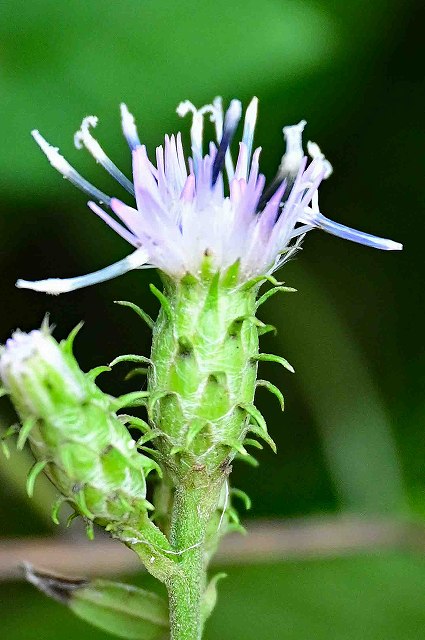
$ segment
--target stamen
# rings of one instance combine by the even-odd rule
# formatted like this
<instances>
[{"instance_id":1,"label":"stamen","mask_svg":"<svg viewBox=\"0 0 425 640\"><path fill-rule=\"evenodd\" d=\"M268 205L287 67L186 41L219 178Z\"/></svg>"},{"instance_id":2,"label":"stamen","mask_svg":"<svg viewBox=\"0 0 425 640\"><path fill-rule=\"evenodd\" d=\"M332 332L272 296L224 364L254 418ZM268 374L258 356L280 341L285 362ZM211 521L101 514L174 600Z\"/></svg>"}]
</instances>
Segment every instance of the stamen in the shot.
<instances>
[{"instance_id":1,"label":"stamen","mask_svg":"<svg viewBox=\"0 0 425 640\"><path fill-rule=\"evenodd\" d=\"M98 118L94 116L89 116L83 119L80 130L75 133L74 140L75 146L79 149L85 147L98 163L100 163L108 173L132 195L134 195L134 187L130 181L107 156L100 145L90 133L90 127L96 127L98 122Z\"/></svg>"},{"instance_id":2,"label":"stamen","mask_svg":"<svg viewBox=\"0 0 425 640\"><path fill-rule=\"evenodd\" d=\"M333 173L333 168L330 162L326 158L324 154L321 151L320 147L314 142L308 141L307 144L307 149L310 156L313 160L319 160L322 166L319 170L323 170L323 178L326 179ZM316 174L316 172L313 176L313 180Z\"/></svg>"},{"instance_id":3,"label":"stamen","mask_svg":"<svg viewBox=\"0 0 425 640\"><path fill-rule=\"evenodd\" d=\"M122 127L123 133L131 150L133 150L141 144L139 138L136 126L134 117L129 111L125 103L121 103L120 107L121 113L122 123Z\"/></svg>"},{"instance_id":4,"label":"stamen","mask_svg":"<svg viewBox=\"0 0 425 640\"><path fill-rule=\"evenodd\" d=\"M198 110L190 101L186 100L178 105L177 110L177 114L181 117L185 117L189 112L193 114L192 120L192 124L190 132L195 174L198 174L199 163L202 158L203 154L202 139L203 141L203 119L205 111L205 108Z\"/></svg>"},{"instance_id":5,"label":"stamen","mask_svg":"<svg viewBox=\"0 0 425 640\"><path fill-rule=\"evenodd\" d=\"M252 149L255 128L257 116L258 108L258 98L254 97L247 108L246 111L244 126L242 141L246 146L247 150L248 162L248 166L250 161Z\"/></svg>"},{"instance_id":6,"label":"stamen","mask_svg":"<svg viewBox=\"0 0 425 640\"><path fill-rule=\"evenodd\" d=\"M17 288L23 288L54 295L69 292L109 280L145 265L148 259L148 253L144 248L140 248L125 258L105 268L86 275L72 278L62 279L54 278L33 282L20 279L16 283Z\"/></svg>"},{"instance_id":7,"label":"stamen","mask_svg":"<svg viewBox=\"0 0 425 640\"><path fill-rule=\"evenodd\" d=\"M291 233L290 238L293 239L302 235L313 229L314 229L314 225L310 225L306 224L297 228Z\"/></svg>"},{"instance_id":8,"label":"stamen","mask_svg":"<svg viewBox=\"0 0 425 640\"><path fill-rule=\"evenodd\" d=\"M225 116L223 129L223 133L212 169L211 181L213 186L216 182L225 160L226 153L229 148L242 115L242 108L240 100L232 100ZM229 177L229 181L233 179L233 175Z\"/></svg>"},{"instance_id":9,"label":"stamen","mask_svg":"<svg viewBox=\"0 0 425 640\"><path fill-rule=\"evenodd\" d=\"M341 238L374 248L391 251L403 249L403 245L388 239L381 238L370 234L359 231L333 221L320 214L313 218L314 225L324 231Z\"/></svg>"},{"instance_id":10,"label":"stamen","mask_svg":"<svg viewBox=\"0 0 425 640\"><path fill-rule=\"evenodd\" d=\"M284 200L288 198L291 192L292 187L298 174L304 156L302 145L302 133L306 124L306 120L302 120L296 125L288 126L283 128L283 132L285 140L286 149L277 172L274 178L263 194L258 206L259 211L264 207L272 195L283 181L286 180L288 188L286 189Z\"/></svg>"},{"instance_id":11,"label":"stamen","mask_svg":"<svg viewBox=\"0 0 425 640\"><path fill-rule=\"evenodd\" d=\"M42 137L38 130L34 130L31 132L34 139L45 154L52 166L75 186L97 200L101 203L105 203L109 206L111 198L106 194L98 189L93 185L82 177L65 159L59 152L59 149L52 146Z\"/></svg>"},{"instance_id":12,"label":"stamen","mask_svg":"<svg viewBox=\"0 0 425 640\"><path fill-rule=\"evenodd\" d=\"M96 203L90 201L87 203L88 207L125 240L130 244L136 247L140 247L141 243L134 234L129 232L128 230L115 220L107 213L100 208Z\"/></svg>"},{"instance_id":13,"label":"stamen","mask_svg":"<svg viewBox=\"0 0 425 640\"><path fill-rule=\"evenodd\" d=\"M223 113L222 98L218 96L213 100L213 104L209 105L211 114L210 119L215 125L217 144L221 141L223 134ZM234 167L231 155L230 149L227 149L225 157L225 166L227 175L229 181L233 179L234 175Z\"/></svg>"},{"instance_id":14,"label":"stamen","mask_svg":"<svg viewBox=\"0 0 425 640\"><path fill-rule=\"evenodd\" d=\"M281 162L278 172L280 179L287 177L294 179L298 172L302 159L304 155L302 145L302 134L306 124L306 120L302 120L296 125L284 127L283 130L286 146L286 150Z\"/></svg>"},{"instance_id":15,"label":"stamen","mask_svg":"<svg viewBox=\"0 0 425 640\"><path fill-rule=\"evenodd\" d=\"M335 236L374 248L391 251L403 249L403 245L388 239L381 238L370 234L359 231L331 220L320 214L317 190L312 199L312 207L305 210L306 215L303 217L303 221Z\"/></svg>"}]
</instances>

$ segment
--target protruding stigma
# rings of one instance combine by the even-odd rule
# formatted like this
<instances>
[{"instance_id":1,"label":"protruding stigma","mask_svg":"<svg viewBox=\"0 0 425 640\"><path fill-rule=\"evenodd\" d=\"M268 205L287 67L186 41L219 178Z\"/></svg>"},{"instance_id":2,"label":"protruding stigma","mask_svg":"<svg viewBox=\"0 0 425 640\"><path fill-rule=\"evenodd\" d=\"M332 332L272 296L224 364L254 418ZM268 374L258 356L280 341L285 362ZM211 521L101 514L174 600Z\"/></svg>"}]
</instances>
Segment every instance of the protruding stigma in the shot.
<instances>
[{"instance_id":1,"label":"protruding stigma","mask_svg":"<svg viewBox=\"0 0 425 640\"><path fill-rule=\"evenodd\" d=\"M139 248L127 257L107 267L86 275L82 276L64 279L53 278L37 281L28 281L20 279L15 283L17 287L53 295L57 295L69 292L109 280L124 274L131 270L139 268L147 263L148 257L146 250L143 248Z\"/></svg>"},{"instance_id":2,"label":"protruding stigma","mask_svg":"<svg viewBox=\"0 0 425 640\"><path fill-rule=\"evenodd\" d=\"M226 153L229 148L242 115L242 108L240 100L232 100L224 118L223 133L213 166L211 180L213 185L215 184L222 169L225 161ZM230 175L228 179L233 179Z\"/></svg>"},{"instance_id":3,"label":"protruding stigma","mask_svg":"<svg viewBox=\"0 0 425 640\"><path fill-rule=\"evenodd\" d=\"M122 127L123 133L131 150L133 150L138 146L140 146L140 140L138 134L134 116L130 113L125 103L121 103L120 107L121 113L122 123Z\"/></svg>"},{"instance_id":4,"label":"protruding stigma","mask_svg":"<svg viewBox=\"0 0 425 640\"><path fill-rule=\"evenodd\" d=\"M252 150L254 134L258 110L258 98L254 97L251 101L249 105L246 110L243 133L242 142L246 145L248 158L248 165L250 160Z\"/></svg>"},{"instance_id":5,"label":"protruding stigma","mask_svg":"<svg viewBox=\"0 0 425 640\"><path fill-rule=\"evenodd\" d=\"M59 152L59 149L50 145L36 129L31 132L34 139L46 156L52 166L75 186L95 199L102 203L109 205L111 198L82 177L68 162Z\"/></svg>"},{"instance_id":6,"label":"protruding stigma","mask_svg":"<svg viewBox=\"0 0 425 640\"><path fill-rule=\"evenodd\" d=\"M97 162L120 184L131 194L134 195L134 188L131 182L118 168L109 158L95 138L90 134L90 127L96 127L98 122L97 116L88 116L83 119L80 129L76 133L74 137L75 146L79 149L85 147Z\"/></svg>"}]
</instances>

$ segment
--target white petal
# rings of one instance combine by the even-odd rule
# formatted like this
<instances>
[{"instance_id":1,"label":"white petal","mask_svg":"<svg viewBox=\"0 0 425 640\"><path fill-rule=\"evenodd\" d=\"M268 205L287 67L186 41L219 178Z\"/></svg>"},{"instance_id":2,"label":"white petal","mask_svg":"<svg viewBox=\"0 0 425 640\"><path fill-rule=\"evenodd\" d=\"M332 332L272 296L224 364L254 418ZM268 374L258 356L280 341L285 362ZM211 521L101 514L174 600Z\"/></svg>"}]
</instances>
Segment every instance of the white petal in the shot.
<instances>
[{"instance_id":1,"label":"white petal","mask_svg":"<svg viewBox=\"0 0 425 640\"><path fill-rule=\"evenodd\" d=\"M109 280L126 273L131 270L136 269L146 264L148 257L147 251L142 247L125 258L107 267L89 274L82 276L64 279L54 278L33 282L20 279L16 284L17 287L55 295L72 291Z\"/></svg>"}]
</instances>

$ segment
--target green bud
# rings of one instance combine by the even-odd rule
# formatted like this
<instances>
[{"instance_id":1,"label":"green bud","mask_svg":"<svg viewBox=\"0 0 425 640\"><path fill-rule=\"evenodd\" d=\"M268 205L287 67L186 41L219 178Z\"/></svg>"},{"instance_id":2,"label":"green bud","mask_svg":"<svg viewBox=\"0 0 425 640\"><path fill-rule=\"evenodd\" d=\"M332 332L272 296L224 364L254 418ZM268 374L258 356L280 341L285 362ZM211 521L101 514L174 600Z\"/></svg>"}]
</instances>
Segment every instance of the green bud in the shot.
<instances>
[{"instance_id":1,"label":"green bud","mask_svg":"<svg viewBox=\"0 0 425 640\"><path fill-rule=\"evenodd\" d=\"M156 463L137 451L135 443L124 424L115 413L116 405L123 406L124 399L115 399L103 393L94 382L94 375L104 369L100 368L93 373L83 374L72 354L72 342L74 335L60 345L55 341L45 325L41 330L24 333L17 331L0 351L0 375L4 388L8 392L22 422L18 439L18 447L22 448L28 438L36 462L28 478L27 487L31 495L38 474L43 470L65 499L86 519L105 526L128 523L134 525L145 518L149 504L146 499L146 475L156 467ZM59 503L54 508L53 517L56 522Z\"/></svg>"}]
</instances>

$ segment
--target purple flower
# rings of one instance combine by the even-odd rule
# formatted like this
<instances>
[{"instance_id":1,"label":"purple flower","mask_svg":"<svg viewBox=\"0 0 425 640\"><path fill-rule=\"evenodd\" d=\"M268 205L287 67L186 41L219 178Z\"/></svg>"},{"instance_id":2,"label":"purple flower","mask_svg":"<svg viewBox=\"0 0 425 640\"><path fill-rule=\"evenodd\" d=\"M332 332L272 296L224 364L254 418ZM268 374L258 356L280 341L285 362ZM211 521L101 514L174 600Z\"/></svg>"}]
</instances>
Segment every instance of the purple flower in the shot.
<instances>
[{"instance_id":1,"label":"purple flower","mask_svg":"<svg viewBox=\"0 0 425 640\"><path fill-rule=\"evenodd\" d=\"M188 101L181 103L176 111L181 116L192 113L191 140L192 156L186 161L180 134L165 137L164 145L156 148L155 164L150 160L145 146L140 143L134 120L125 105L121 105L123 131L132 153L133 183L128 179L107 156L89 130L97 125L97 118L90 116L84 119L74 139L78 148L85 147L113 178L122 185L135 200L136 205L130 206L117 198L108 196L87 181L35 130L32 135L51 163L62 175L92 198L88 203L89 208L136 249L129 256L110 266L85 276L66 279L51 279L35 282L18 280L17 286L53 294L69 291L110 279L133 269L156 267L178 280L187 273L198 274L205 255L209 255L215 269L224 271L239 259L241 283L256 276L275 272L296 250L307 231L318 228L343 238L373 247L388 250L399 250L403 245L355 230L329 220L319 210L318 189L322 180L331 174L332 168L316 144L309 142L307 146L310 162L303 152L302 137L305 121L283 129L286 150L275 178L269 186L265 186L265 178L259 171L260 148L253 150L253 140L258 104L257 97L252 100L246 111L237 161L233 163L230 147L242 115L241 103L234 99L224 114L220 97L211 104L197 109ZM206 115L214 125L217 143L210 142L207 149L203 148L203 128ZM100 205L107 207L111 213L106 212Z\"/></svg>"}]
</instances>

